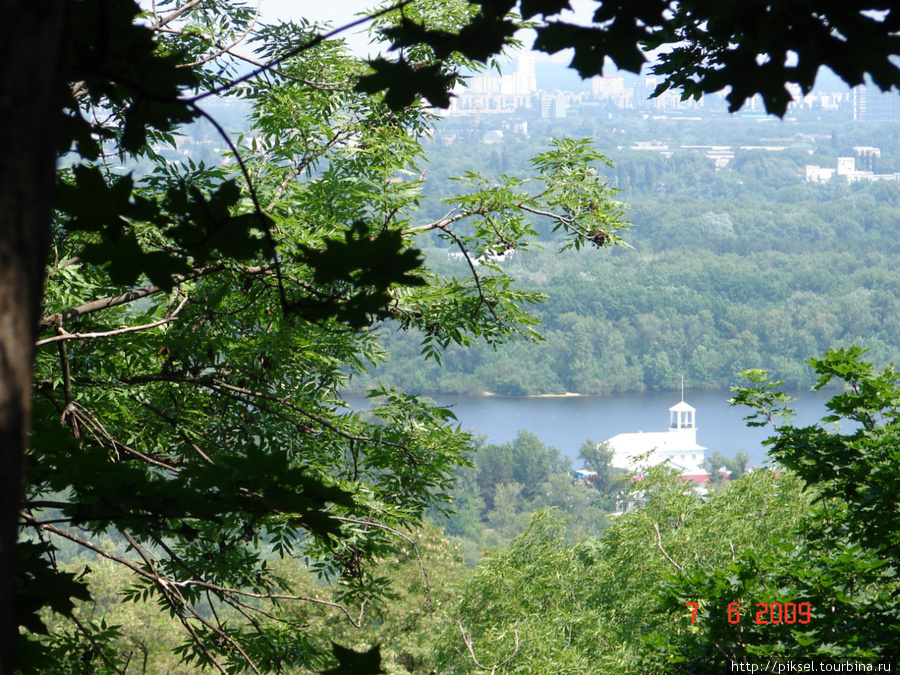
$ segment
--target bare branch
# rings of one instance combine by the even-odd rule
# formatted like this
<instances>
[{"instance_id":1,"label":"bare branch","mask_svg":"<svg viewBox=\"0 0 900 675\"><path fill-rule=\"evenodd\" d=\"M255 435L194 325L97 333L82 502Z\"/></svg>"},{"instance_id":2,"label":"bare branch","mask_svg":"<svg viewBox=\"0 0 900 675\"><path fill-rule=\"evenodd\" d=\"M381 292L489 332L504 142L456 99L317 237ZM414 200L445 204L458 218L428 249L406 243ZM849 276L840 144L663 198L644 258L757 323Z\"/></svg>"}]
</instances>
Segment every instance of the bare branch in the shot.
<instances>
[{"instance_id":1,"label":"bare branch","mask_svg":"<svg viewBox=\"0 0 900 675\"><path fill-rule=\"evenodd\" d=\"M53 342L59 342L67 340L83 340L113 336L150 329L172 322L188 300L186 296L176 309L168 316L163 319L151 323L138 326L134 326L102 332L88 333L67 333L60 327L61 334L53 337L37 341L34 346L38 347Z\"/></svg>"},{"instance_id":2,"label":"bare branch","mask_svg":"<svg viewBox=\"0 0 900 675\"><path fill-rule=\"evenodd\" d=\"M684 572L684 568L672 559L668 554L663 547L661 538L661 534L659 529L658 524L654 523L654 528L656 532L657 536L658 547L669 562L671 562L679 571Z\"/></svg>"},{"instance_id":3,"label":"bare branch","mask_svg":"<svg viewBox=\"0 0 900 675\"><path fill-rule=\"evenodd\" d=\"M38 324L41 330L57 325L61 325L70 319L104 310L112 307L130 303L145 297L158 293L164 289L156 285L151 284L120 295L98 299L72 308L43 317ZM175 286L188 281L220 272L228 266L223 262L217 262L191 271L185 274L173 275L172 280ZM274 270L274 264L260 266L246 267L242 271L247 274L263 274Z\"/></svg>"},{"instance_id":4,"label":"bare branch","mask_svg":"<svg viewBox=\"0 0 900 675\"><path fill-rule=\"evenodd\" d=\"M194 103L209 97L219 95L257 77L265 72L273 72L275 67L301 53L315 47L333 37L391 12L401 9L414 0L402 0L395 4L325 33L318 34L308 42L289 50L269 63L227 83L201 94L179 100L183 103Z\"/></svg>"},{"instance_id":5,"label":"bare branch","mask_svg":"<svg viewBox=\"0 0 900 675\"><path fill-rule=\"evenodd\" d=\"M200 580L193 579L177 582L168 582L179 587L195 586L211 590L224 595L232 595L258 599L275 600L303 601L330 607L341 611L355 628L361 628L364 614L365 600L361 605L359 618L355 620L346 608L338 603L307 596L267 593L256 593L233 588L224 587Z\"/></svg>"},{"instance_id":6,"label":"bare branch","mask_svg":"<svg viewBox=\"0 0 900 675\"><path fill-rule=\"evenodd\" d=\"M461 240L448 226L444 225L437 228L449 235L454 241L460 249L464 256L470 268L479 296L480 304L485 304L494 318L499 321L499 319L491 303L487 300L476 269L473 261L468 251Z\"/></svg>"},{"instance_id":7,"label":"bare branch","mask_svg":"<svg viewBox=\"0 0 900 675\"><path fill-rule=\"evenodd\" d=\"M128 396L152 412L167 423L172 426L173 430L180 435L184 443L193 449L203 460L209 464L214 465L215 463L197 444L191 441L179 424L178 420L171 417L161 410L152 405L148 400L139 398L135 395L129 392Z\"/></svg>"},{"instance_id":8,"label":"bare branch","mask_svg":"<svg viewBox=\"0 0 900 675\"><path fill-rule=\"evenodd\" d=\"M237 641L232 638L220 628L213 624L203 616L187 601L183 597L177 587L183 584L177 584L158 577L157 583L163 590L173 605L179 604L185 609L200 623L218 635L220 639L226 642L242 656L249 667L257 675L262 675L255 663ZM182 623L191 634L194 640L207 655L212 658L201 639L187 622L187 618L179 613L178 615ZM214 661L217 667L221 668L218 663ZM223 668L222 672L228 674Z\"/></svg>"},{"instance_id":9,"label":"bare branch","mask_svg":"<svg viewBox=\"0 0 900 675\"><path fill-rule=\"evenodd\" d=\"M179 620L188 632L195 643L204 653L207 658L216 668L223 675L229 675L226 669L216 660L214 656L206 646L203 641L190 624L185 616L184 616L179 612L175 612Z\"/></svg>"},{"instance_id":10,"label":"bare branch","mask_svg":"<svg viewBox=\"0 0 900 675\"><path fill-rule=\"evenodd\" d=\"M469 214L458 214L454 215L456 209L454 208L438 221L422 225L417 226L403 230L401 234L404 236L430 231L436 229L442 229L467 216Z\"/></svg>"},{"instance_id":11,"label":"bare branch","mask_svg":"<svg viewBox=\"0 0 900 675\"><path fill-rule=\"evenodd\" d=\"M190 11L204 0L191 0L191 1L167 15L149 27L152 29L158 29L175 20L184 14ZM154 15L155 13L155 1L154 3Z\"/></svg>"},{"instance_id":12,"label":"bare branch","mask_svg":"<svg viewBox=\"0 0 900 675\"><path fill-rule=\"evenodd\" d=\"M467 634L463 626L459 617L457 617L457 623L469 652L473 661L478 668L488 671L493 675L496 673L497 669L510 662L516 655L519 649L519 638L517 630L514 630L515 642L515 647L513 653L505 660L490 667L482 665L477 659L474 652L473 643L471 636Z\"/></svg>"},{"instance_id":13,"label":"bare branch","mask_svg":"<svg viewBox=\"0 0 900 675\"><path fill-rule=\"evenodd\" d=\"M427 601L431 602L431 593L429 579L416 542L412 538L405 535L394 528L388 526L380 523L366 520L361 520L338 516L330 516L335 520L369 526L385 530L406 541L411 545L416 556L423 582Z\"/></svg>"},{"instance_id":14,"label":"bare branch","mask_svg":"<svg viewBox=\"0 0 900 675\"><path fill-rule=\"evenodd\" d=\"M519 202L516 206L524 211L552 219L557 221L564 225L568 229L587 239L591 238L590 232L585 230L576 224L576 219L564 216L548 211L537 209Z\"/></svg>"},{"instance_id":15,"label":"bare branch","mask_svg":"<svg viewBox=\"0 0 900 675\"><path fill-rule=\"evenodd\" d=\"M143 560L148 569L154 574L158 576L156 566L149 556L148 552L135 540L127 530L122 529L121 532L125 538Z\"/></svg>"},{"instance_id":16,"label":"bare branch","mask_svg":"<svg viewBox=\"0 0 900 675\"><path fill-rule=\"evenodd\" d=\"M251 611L277 622L300 629L304 629L308 628L310 624L301 624L275 615L264 610L259 607L251 605L234 598L225 597L224 601L234 607L252 622L253 620L248 611Z\"/></svg>"},{"instance_id":17,"label":"bare branch","mask_svg":"<svg viewBox=\"0 0 900 675\"><path fill-rule=\"evenodd\" d=\"M73 542L103 557L121 564L125 566L138 575L150 581L156 581L152 573L142 568L134 562L110 552L105 549L77 536L66 530L54 526L54 525L40 522L31 514L25 511L20 511L20 516L31 526L36 528L40 531L46 531Z\"/></svg>"},{"instance_id":18,"label":"bare branch","mask_svg":"<svg viewBox=\"0 0 900 675\"><path fill-rule=\"evenodd\" d=\"M115 439L96 418L93 413L74 402L68 408L70 413L74 418L82 421L84 425L99 442L101 437L112 445L112 447L117 453L121 450L150 464L174 473L179 473L181 468L149 456Z\"/></svg>"}]
</instances>

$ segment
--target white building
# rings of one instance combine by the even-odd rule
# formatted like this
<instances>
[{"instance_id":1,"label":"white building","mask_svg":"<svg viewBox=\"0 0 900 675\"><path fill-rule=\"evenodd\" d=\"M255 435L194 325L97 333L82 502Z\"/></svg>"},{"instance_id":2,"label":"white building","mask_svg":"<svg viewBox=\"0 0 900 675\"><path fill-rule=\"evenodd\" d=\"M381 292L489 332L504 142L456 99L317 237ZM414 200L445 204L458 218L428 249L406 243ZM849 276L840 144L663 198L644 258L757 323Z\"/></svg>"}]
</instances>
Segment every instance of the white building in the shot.
<instances>
[{"instance_id":1,"label":"white building","mask_svg":"<svg viewBox=\"0 0 900 675\"><path fill-rule=\"evenodd\" d=\"M618 434L607 441L614 453L612 465L640 475L642 471L651 466L665 464L679 471L684 479L688 479L696 483L707 483L709 479L708 472L703 468L706 448L697 444L696 438L695 409L683 401L669 408L669 426L666 432L642 432Z\"/></svg>"},{"instance_id":2,"label":"white building","mask_svg":"<svg viewBox=\"0 0 900 675\"><path fill-rule=\"evenodd\" d=\"M489 70L477 75L471 76L466 83L458 82L454 89L451 104L445 114L470 114L474 115L507 114L522 108L531 108L532 98L537 89L535 69L535 60L533 56L523 54L517 58L517 71L509 74L502 74Z\"/></svg>"},{"instance_id":3,"label":"white building","mask_svg":"<svg viewBox=\"0 0 900 675\"><path fill-rule=\"evenodd\" d=\"M592 92L594 96L603 101L610 101L617 107L621 109L632 108L634 100L634 89L625 87L625 82L623 77L606 77L596 76L591 79L592 87Z\"/></svg>"},{"instance_id":4,"label":"white building","mask_svg":"<svg viewBox=\"0 0 900 675\"><path fill-rule=\"evenodd\" d=\"M871 171L857 170L856 165L856 159L852 157L838 157L835 169L827 168L814 165L805 165L805 178L806 182L824 183L830 181L834 175L844 176L848 182L854 182L862 180L900 180L900 174L896 173L890 174L877 174ZM855 149L858 155L864 159L870 165L875 157L880 156L880 151L876 148L860 147Z\"/></svg>"}]
</instances>

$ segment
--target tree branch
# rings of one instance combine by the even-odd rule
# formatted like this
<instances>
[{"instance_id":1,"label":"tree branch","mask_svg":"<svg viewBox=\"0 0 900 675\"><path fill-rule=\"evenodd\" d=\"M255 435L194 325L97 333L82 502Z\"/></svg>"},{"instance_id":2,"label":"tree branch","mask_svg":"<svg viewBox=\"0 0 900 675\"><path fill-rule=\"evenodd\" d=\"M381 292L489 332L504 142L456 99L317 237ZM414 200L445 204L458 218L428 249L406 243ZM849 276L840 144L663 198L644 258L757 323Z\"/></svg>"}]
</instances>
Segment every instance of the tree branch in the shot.
<instances>
[{"instance_id":1,"label":"tree branch","mask_svg":"<svg viewBox=\"0 0 900 675\"><path fill-rule=\"evenodd\" d=\"M67 354L66 346L63 342L59 342L58 349L63 379L63 390L65 399L65 403L60 420L64 425L68 416L73 435L76 439L81 437L77 422L73 414L73 394L69 360Z\"/></svg>"},{"instance_id":2,"label":"tree branch","mask_svg":"<svg viewBox=\"0 0 900 675\"><path fill-rule=\"evenodd\" d=\"M182 471L180 467L162 461L149 456L115 439L95 417L93 413L75 403L68 406L73 419L80 419L101 445L99 436L109 442L117 453L122 450L131 455L148 463L176 474Z\"/></svg>"},{"instance_id":3,"label":"tree branch","mask_svg":"<svg viewBox=\"0 0 900 675\"><path fill-rule=\"evenodd\" d=\"M34 527L40 531L46 531L73 542L103 557L123 565L130 569L134 573L150 581L155 581L154 576L151 572L146 571L134 562L110 552L105 549L94 544L73 534L68 531L50 524L39 521L32 515L25 511L20 511L19 514L30 526Z\"/></svg>"},{"instance_id":4,"label":"tree branch","mask_svg":"<svg viewBox=\"0 0 900 675\"><path fill-rule=\"evenodd\" d=\"M158 293L164 289L156 285L151 284L122 294L99 299L43 317L39 323L39 330L62 324L70 319L104 310L112 307L130 303L145 297ZM217 262L191 271L185 274L173 275L172 280L175 286L185 282L220 272L228 266L223 262ZM247 274L262 274L272 271L275 267L274 263L262 266L246 267L241 271Z\"/></svg>"},{"instance_id":5,"label":"tree branch","mask_svg":"<svg viewBox=\"0 0 900 675\"><path fill-rule=\"evenodd\" d=\"M349 138L353 135L352 129L344 129L339 131L323 146L318 154L305 157L292 169L282 181L269 203L265 209L267 213L272 213L277 202L283 194L292 180L301 173L325 152L336 144Z\"/></svg>"},{"instance_id":6,"label":"tree branch","mask_svg":"<svg viewBox=\"0 0 900 675\"><path fill-rule=\"evenodd\" d=\"M348 440L368 442L373 442L372 438L367 436L351 434L340 429L324 418L308 411L301 407L291 402L288 398L251 390L226 383L211 376L189 376L160 373L143 375L117 377L116 380L124 384L139 384L151 382L180 382L196 384L215 390L220 389L237 393L253 398L257 398L276 402L314 421L339 436ZM408 453L409 449L402 444L381 440L380 444L398 449Z\"/></svg>"},{"instance_id":7,"label":"tree branch","mask_svg":"<svg viewBox=\"0 0 900 675\"><path fill-rule=\"evenodd\" d=\"M189 585L197 585L221 592L260 598L275 598L264 594L255 594L217 586L203 582L174 582L166 579L154 571L153 566L142 551L142 547L136 548L150 569L145 569L131 561L108 551L63 529L39 521L33 516L25 511L20 511L20 516L40 531L47 531L77 544L94 552L103 557L126 566L136 574L158 586L169 602L173 605L179 605L189 612L195 619L225 640L244 658L251 670L260 675L260 672L253 661L237 642L220 629L213 625L195 610L181 595L177 588ZM224 675L228 675L227 671L220 665L181 612L174 612L191 635L194 641L210 661ZM313 602L316 600L297 596L296 599L306 599ZM339 605L318 601L323 604ZM352 617L345 611L352 623ZM128 537L130 544L134 538Z\"/></svg>"},{"instance_id":8,"label":"tree branch","mask_svg":"<svg viewBox=\"0 0 900 675\"><path fill-rule=\"evenodd\" d=\"M292 75L282 70L274 68L269 68L271 72L287 80L303 84L312 88L327 91L335 90L346 84L338 82L317 82ZM192 37L208 42L219 49L223 49L221 44L215 42L209 37L198 33L166 28L158 30L164 33L181 36ZM267 65L254 58L232 51L233 48L228 48L223 52L239 60L264 69Z\"/></svg>"},{"instance_id":9,"label":"tree branch","mask_svg":"<svg viewBox=\"0 0 900 675\"><path fill-rule=\"evenodd\" d=\"M446 225L437 227L437 228L449 235L453 239L460 249L464 256L470 268L478 292L480 303L486 305L494 319L498 321L500 320L495 311L492 304L488 302L481 284L480 279L470 255L459 237L448 227Z\"/></svg>"},{"instance_id":10,"label":"tree branch","mask_svg":"<svg viewBox=\"0 0 900 675\"><path fill-rule=\"evenodd\" d=\"M477 667L483 670L488 671L493 675L496 673L497 669L510 662L516 655L519 649L519 638L517 630L514 630L515 642L515 647L513 653L505 660L490 667L485 666L480 663L475 655L471 636L467 634L462 625L460 618L457 616L457 623L469 652L473 661Z\"/></svg>"},{"instance_id":11,"label":"tree branch","mask_svg":"<svg viewBox=\"0 0 900 675\"><path fill-rule=\"evenodd\" d=\"M661 538L661 534L659 529L658 524L654 523L654 528L656 532L657 536L657 540L658 546L667 560L673 564L679 571L684 572L684 568L672 559L668 554L663 547Z\"/></svg>"},{"instance_id":12,"label":"tree branch","mask_svg":"<svg viewBox=\"0 0 900 675\"><path fill-rule=\"evenodd\" d=\"M269 63L262 66L241 77L235 79L211 90L189 98L179 99L183 103L194 103L209 97L219 95L257 77L265 72L274 72L275 67L289 59L320 44L337 35L394 11L401 9L414 0L402 0L395 4L325 33L320 33L314 37L310 41L289 50Z\"/></svg>"},{"instance_id":13,"label":"tree branch","mask_svg":"<svg viewBox=\"0 0 900 675\"><path fill-rule=\"evenodd\" d=\"M280 600L303 601L330 607L340 610L354 627L361 628L364 614L365 600L361 605L359 618L355 619L344 606L333 602L306 596L268 593L256 593L233 588L223 587L205 581L194 579L177 582L168 582L173 585L181 587L194 586L211 590L224 595L234 595L251 598L269 600Z\"/></svg>"},{"instance_id":14,"label":"tree branch","mask_svg":"<svg viewBox=\"0 0 900 675\"><path fill-rule=\"evenodd\" d=\"M406 236L429 231L436 229L442 229L467 216L469 214L458 214L454 215L456 209L454 208L438 221L422 225L412 227L402 231L401 235Z\"/></svg>"},{"instance_id":15,"label":"tree branch","mask_svg":"<svg viewBox=\"0 0 900 675\"><path fill-rule=\"evenodd\" d=\"M332 518L339 521L353 523L377 528L385 530L406 541L411 545L416 556L423 582L427 601L431 602L431 593L429 579L416 542L410 537L403 534L396 529L380 523L372 521L355 519L333 515Z\"/></svg>"},{"instance_id":16,"label":"tree branch","mask_svg":"<svg viewBox=\"0 0 900 675\"><path fill-rule=\"evenodd\" d=\"M93 635L76 616L74 612L67 617L74 622L78 629L92 645L95 651L117 675L127 675L127 662L124 670L119 670L106 653L103 648L96 640Z\"/></svg>"},{"instance_id":17,"label":"tree branch","mask_svg":"<svg viewBox=\"0 0 900 675\"><path fill-rule=\"evenodd\" d=\"M168 316L153 323L101 332L89 333L67 333L60 327L61 334L53 337L37 341L34 346L38 347L53 342L59 342L67 340L84 340L118 335L150 329L172 322L188 300L186 296L174 311Z\"/></svg>"},{"instance_id":18,"label":"tree branch","mask_svg":"<svg viewBox=\"0 0 900 675\"><path fill-rule=\"evenodd\" d=\"M190 11L204 0L191 0L191 1L167 15L149 27L152 29L158 29L175 20L184 14ZM155 9L155 1L154 4L154 14L156 14Z\"/></svg>"},{"instance_id":19,"label":"tree branch","mask_svg":"<svg viewBox=\"0 0 900 675\"><path fill-rule=\"evenodd\" d=\"M180 64L178 68L191 68L199 66L220 57L244 41L253 29L258 21L261 2L261 0L257 0L256 9L253 18L244 32L229 45L226 47L219 47L218 51L199 60L188 64Z\"/></svg>"}]
</instances>

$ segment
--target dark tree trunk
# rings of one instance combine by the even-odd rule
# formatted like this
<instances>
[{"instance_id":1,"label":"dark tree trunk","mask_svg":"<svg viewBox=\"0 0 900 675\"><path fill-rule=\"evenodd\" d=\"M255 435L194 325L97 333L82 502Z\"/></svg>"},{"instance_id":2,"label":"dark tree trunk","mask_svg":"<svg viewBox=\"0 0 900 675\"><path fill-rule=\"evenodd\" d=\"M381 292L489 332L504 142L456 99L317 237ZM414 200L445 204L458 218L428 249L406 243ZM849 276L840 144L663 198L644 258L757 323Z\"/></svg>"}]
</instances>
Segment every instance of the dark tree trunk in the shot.
<instances>
[{"instance_id":1,"label":"dark tree trunk","mask_svg":"<svg viewBox=\"0 0 900 675\"><path fill-rule=\"evenodd\" d=\"M0 675L11 672L10 651L17 628L13 609L15 598L15 548L18 512L24 487L23 458L30 421L34 345L40 309L49 234L56 155L56 143L60 120L61 87L65 85L61 60L66 8L66 0L0 0L3 20L0 24L0 199Z\"/></svg>"}]
</instances>

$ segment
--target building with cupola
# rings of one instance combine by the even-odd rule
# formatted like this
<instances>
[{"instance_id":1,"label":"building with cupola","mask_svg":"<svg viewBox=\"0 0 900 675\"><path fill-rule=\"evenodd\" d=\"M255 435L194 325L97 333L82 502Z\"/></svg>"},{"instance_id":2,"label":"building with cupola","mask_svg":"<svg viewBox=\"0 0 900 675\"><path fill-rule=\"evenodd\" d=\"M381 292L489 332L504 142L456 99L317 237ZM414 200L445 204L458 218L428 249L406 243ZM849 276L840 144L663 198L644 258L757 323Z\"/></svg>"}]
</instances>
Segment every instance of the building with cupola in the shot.
<instances>
[{"instance_id":1,"label":"building with cupola","mask_svg":"<svg viewBox=\"0 0 900 675\"><path fill-rule=\"evenodd\" d=\"M697 444L696 410L684 401L682 396L682 401L669 408L669 422L667 431L622 433L606 440L614 454L611 464L639 476L649 467L664 464L678 471L683 478L698 484L706 484L709 479L709 474L704 468L706 448Z\"/></svg>"}]
</instances>

